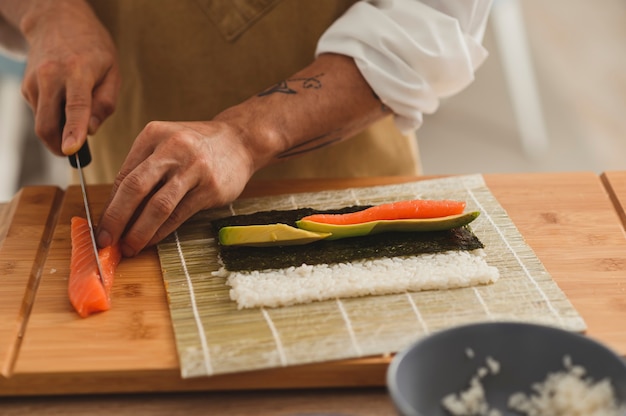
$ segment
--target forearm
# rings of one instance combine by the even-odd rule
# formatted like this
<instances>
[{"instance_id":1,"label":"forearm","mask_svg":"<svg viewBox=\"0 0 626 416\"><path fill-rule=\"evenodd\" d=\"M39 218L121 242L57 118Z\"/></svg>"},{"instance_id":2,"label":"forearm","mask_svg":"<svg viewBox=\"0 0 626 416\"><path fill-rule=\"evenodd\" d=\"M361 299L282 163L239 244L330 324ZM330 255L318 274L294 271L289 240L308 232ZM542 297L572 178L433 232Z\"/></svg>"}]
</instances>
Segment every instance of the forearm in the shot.
<instances>
[{"instance_id":1,"label":"forearm","mask_svg":"<svg viewBox=\"0 0 626 416\"><path fill-rule=\"evenodd\" d=\"M27 52L27 47L25 39L20 30L20 22L28 7L29 0L5 0L0 3L0 52L5 52L16 56L14 57L23 59Z\"/></svg>"},{"instance_id":2,"label":"forearm","mask_svg":"<svg viewBox=\"0 0 626 416\"><path fill-rule=\"evenodd\" d=\"M38 20L45 16L50 10L61 11L65 11L71 15L75 14L78 15L85 13L93 14L89 5L83 0L3 0L0 4L0 16L7 22L20 31L24 37L28 40L31 31L36 28Z\"/></svg>"},{"instance_id":3,"label":"forearm","mask_svg":"<svg viewBox=\"0 0 626 416\"><path fill-rule=\"evenodd\" d=\"M0 3L0 17L14 27L19 29L21 25L22 18L32 6L35 0L6 0L1 2Z\"/></svg>"},{"instance_id":4,"label":"forearm","mask_svg":"<svg viewBox=\"0 0 626 416\"><path fill-rule=\"evenodd\" d=\"M241 128L241 136L252 157L255 171L268 164L306 153L322 147L328 146L350 137L375 121L390 113L377 97L361 75L352 58L335 54L322 54L312 64L285 80L269 88L244 102L225 111L216 117L216 121L223 121Z\"/></svg>"}]
</instances>

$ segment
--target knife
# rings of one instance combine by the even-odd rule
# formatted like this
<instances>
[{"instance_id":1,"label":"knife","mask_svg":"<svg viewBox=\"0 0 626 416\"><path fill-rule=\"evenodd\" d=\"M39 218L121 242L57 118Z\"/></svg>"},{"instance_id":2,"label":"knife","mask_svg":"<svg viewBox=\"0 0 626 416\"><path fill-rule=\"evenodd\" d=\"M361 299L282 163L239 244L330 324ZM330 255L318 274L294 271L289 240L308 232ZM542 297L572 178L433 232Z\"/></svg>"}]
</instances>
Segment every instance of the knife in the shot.
<instances>
[{"instance_id":1,"label":"knife","mask_svg":"<svg viewBox=\"0 0 626 416\"><path fill-rule=\"evenodd\" d=\"M87 166L92 160L88 142L86 139L78 152L73 155L68 156L70 165L77 170L82 193L83 202L86 214L86 218L88 223L93 250L97 266L100 281L104 288L106 288L100 260L98 254L98 249L95 237L93 224L90 212L90 208L87 196L86 186L83 172L83 168ZM65 124L65 117L64 110L63 108L61 120L61 133Z\"/></svg>"}]
</instances>

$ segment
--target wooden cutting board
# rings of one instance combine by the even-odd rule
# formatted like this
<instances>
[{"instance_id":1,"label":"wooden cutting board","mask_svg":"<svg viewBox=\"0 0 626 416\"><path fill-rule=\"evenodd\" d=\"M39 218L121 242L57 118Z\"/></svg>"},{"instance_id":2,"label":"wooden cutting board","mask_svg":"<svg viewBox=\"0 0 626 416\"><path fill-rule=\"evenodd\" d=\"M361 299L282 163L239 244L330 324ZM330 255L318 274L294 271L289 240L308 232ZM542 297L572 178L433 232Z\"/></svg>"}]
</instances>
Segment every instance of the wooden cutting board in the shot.
<instances>
[{"instance_id":1,"label":"wooden cutting board","mask_svg":"<svg viewBox=\"0 0 626 416\"><path fill-rule=\"evenodd\" d=\"M623 225L626 229L626 171L609 171L601 174L601 179L613 203Z\"/></svg>"},{"instance_id":2,"label":"wooden cutting board","mask_svg":"<svg viewBox=\"0 0 626 416\"><path fill-rule=\"evenodd\" d=\"M109 392L167 391L270 388L353 386L382 386L389 357L377 357L185 380L181 379L167 302L156 251L151 248L133 259L125 259L119 266L113 293L113 310L82 320L71 309L66 292L70 250L69 230L70 218L75 215L84 215L79 187L71 187L65 192L53 187L22 188L11 203L0 208L0 361L3 375L0 379L0 395L18 395ZM626 330L619 319L626 310L623 291L626 286L626 241L616 212L598 177L592 173L563 174L485 175L487 184L551 274L587 322L590 334L622 353L626 353ZM416 178L378 178L340 181L300 181L254 184L246 190L245 196L251 196L379 184L412 180ZM95 186L88 189L94 217L98 219L109 194L109 186Z\"/></svg>"}]
</instances>

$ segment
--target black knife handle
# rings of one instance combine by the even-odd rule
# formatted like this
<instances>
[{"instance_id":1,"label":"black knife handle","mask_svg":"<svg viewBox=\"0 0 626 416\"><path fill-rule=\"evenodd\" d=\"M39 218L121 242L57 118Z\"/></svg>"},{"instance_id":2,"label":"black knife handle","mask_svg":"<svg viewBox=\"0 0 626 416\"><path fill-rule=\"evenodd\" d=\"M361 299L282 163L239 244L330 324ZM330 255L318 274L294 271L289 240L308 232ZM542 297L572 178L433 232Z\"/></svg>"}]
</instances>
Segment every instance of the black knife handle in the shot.
<instances>
[{"instance_id":1,"label":"black knife handle","mask_svg":"<svg viewBox=\"0 0 626 416\"><path fill-rule=\"evenodd\" d=\"M89 165L92 159L87 138L77 153L81 164L81 168ZM65 109L63 105L61 113L60 126L61 135L62 135L66 120L65 115ZM78 168L75 154L68 157L70 164L73 168Z\"/></svg>"},{"instance_id":2,"label":"black knife handle","mask_svg":"<svg viewBox=\"0 0 626 416\"><path fill-rule=\"evenodd\" d=\"M92 160L88 142L86 139L82 146L77 153L81 164L81 168L86 167ZM68 156L70 164L74 168L78 168L75 154Z\"/></svg>"}]
</instances>

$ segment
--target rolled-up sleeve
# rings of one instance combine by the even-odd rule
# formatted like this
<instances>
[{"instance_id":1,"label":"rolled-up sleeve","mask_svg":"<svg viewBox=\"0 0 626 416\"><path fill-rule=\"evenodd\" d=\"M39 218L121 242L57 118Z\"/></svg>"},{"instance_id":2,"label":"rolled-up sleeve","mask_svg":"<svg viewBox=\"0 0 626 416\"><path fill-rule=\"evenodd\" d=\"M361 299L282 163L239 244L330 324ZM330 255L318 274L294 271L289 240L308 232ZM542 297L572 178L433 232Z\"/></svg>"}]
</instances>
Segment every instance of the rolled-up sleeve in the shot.
<instances>
[{"instance_id":1,"label":"rolled-up sleeve","mask_svg":"<svg viewBox=\"0 0 626 416\"><path fill-rule=\"evenodd\" d=\"M325 32L318 42L316 55L324 53L337 53L353 57L360 71L373 90L394 113L397 127L404 132L416 129L422 124L423 114L436 112L441 99L457 93L469 85L474 79L474 73L488 55L482 41L492 0L441 0L437 1L397 0L364 0L356 3Z\"/></svg>"}]
</instances>

